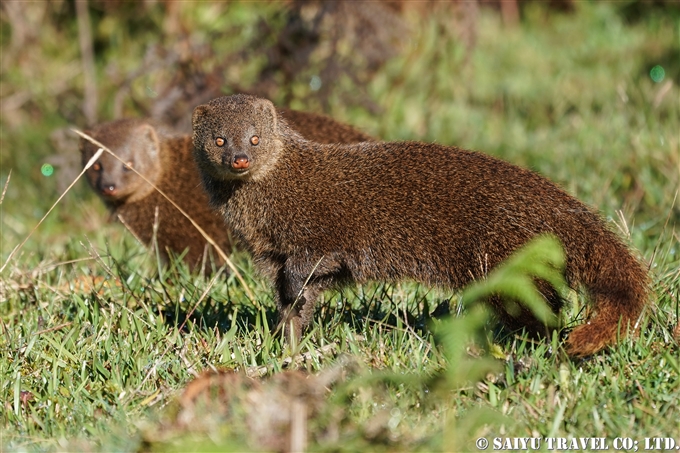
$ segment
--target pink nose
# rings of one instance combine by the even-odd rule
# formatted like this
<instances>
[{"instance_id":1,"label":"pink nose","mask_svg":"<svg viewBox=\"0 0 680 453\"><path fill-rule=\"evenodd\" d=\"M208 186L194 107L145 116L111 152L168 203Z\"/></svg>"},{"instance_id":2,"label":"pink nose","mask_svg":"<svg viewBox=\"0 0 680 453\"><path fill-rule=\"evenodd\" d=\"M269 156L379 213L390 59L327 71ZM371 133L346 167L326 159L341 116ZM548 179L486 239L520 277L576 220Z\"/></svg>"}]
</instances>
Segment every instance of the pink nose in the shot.
<instances>
[{"instance_id":1,"label":"pink nose","mask_svg":"<svg viewBox=\"0 0 680 453\"><path fill-rule=\"evenodd\" d=\"M101 188L101 192L106 195L115 195L117 191L116 186L112 184L108 185L105 185L105 186Z\"/></svg>"},{"instance_id":2,"label":"pink nose","mask_svg":"<svg viewBox=\"0 0 680 453\"><path fill-rule=\"evenodd\" d=\"M235 157L231 165L233 169L238 170L244 170L248 168L249 166L249 160L247 157L243 156L238 156L236 157Z\"/></svg>"}]
</instances>

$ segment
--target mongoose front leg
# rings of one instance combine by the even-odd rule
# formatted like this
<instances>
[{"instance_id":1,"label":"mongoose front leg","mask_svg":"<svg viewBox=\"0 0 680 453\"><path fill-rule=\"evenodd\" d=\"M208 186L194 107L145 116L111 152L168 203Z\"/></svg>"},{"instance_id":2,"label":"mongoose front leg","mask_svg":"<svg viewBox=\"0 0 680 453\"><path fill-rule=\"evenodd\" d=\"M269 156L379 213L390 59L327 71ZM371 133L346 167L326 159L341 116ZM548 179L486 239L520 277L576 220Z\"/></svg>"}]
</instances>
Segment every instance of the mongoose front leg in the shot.
<instances>
[{"instance_id":1,"label":"mongoose front leg","mask_svg":"<svg viewBox=\"0 0 680 453\"><path fill-rule=\"evenodd\" d=\"M297 260L289 257L280 269L277 281L277 305L280 311L281 323L284 334L290 341L294 340L299 341L304 330L311 324L315 309L317 299L321 293L332 285L335 273L340 269L340 264L331 259L322 259L315 262Z\"/></svg>"}]
</instances>

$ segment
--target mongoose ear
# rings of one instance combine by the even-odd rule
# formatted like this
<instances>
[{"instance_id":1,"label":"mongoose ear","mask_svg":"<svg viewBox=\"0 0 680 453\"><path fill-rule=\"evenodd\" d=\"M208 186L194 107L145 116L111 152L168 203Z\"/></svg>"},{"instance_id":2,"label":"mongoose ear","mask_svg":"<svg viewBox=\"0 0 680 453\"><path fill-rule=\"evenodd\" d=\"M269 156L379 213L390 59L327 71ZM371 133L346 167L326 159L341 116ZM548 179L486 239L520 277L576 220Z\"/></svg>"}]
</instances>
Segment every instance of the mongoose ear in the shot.
<instances>
[{"instance_id":1,"label":"mongoose ear","mask_svg":"<svg viewBox=\"0 0 680 453\"><path fill-rule=\"evenodd\" d=\"M155 128L149 124L143 124L136 129L135 134L142 144L146 152L143 154L152 159L158 159L160 152L160 142Z\"/></svg>"},{"instance_id":2,"label":"mongoose ear","mask_svg":"<svg viewBox=\"0 0 680 453\"><path fill-rule=\"evenodd\" d=\"M81 137L83 136L79 137L79 146L78 146L80 154L82 155L85 151L87 143L91 143L83 137ZM87 130L82 132L88 136L92 136L92 135L91 131Z\"/></svg>"},{"instance_id":3,"label":"mongoose ear","mask_svg":"<svg viewBox=\"0 0 680 453\"><path fill-rule=\"evenodd\" d=\"M192 127L195 132L198 125L202 120L204 116L208 113L209 109L209 105L199 105L193 110L192 121Z\"/></svg>"},{"instance_id":4,"label":"mongoose ear","mask_svg":"<svg viewBox=\"0 0 680 453\"><path fill-rule=\"evenodd\" d=\"M274 132L278 134L278 113L273 103L269 100L260 98L257 102L258 108L269 118L271 126Z\"/></svg>"}]
</instances>

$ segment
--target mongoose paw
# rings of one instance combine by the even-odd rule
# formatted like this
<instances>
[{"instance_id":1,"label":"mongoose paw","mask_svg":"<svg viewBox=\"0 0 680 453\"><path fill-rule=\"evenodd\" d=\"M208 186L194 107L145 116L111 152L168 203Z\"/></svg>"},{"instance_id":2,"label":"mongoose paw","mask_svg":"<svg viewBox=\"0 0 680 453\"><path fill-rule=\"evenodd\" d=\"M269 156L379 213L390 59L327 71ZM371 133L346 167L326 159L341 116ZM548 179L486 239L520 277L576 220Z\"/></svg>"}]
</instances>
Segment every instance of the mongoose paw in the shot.
<instances>
[{"instance_id":1,"label":"mongoose paw","mask_svg":"<svg viewBox=\"0 0 680 453\"><path fill-rule=\"evenodd\" d=\"M279 329L282 333L284 340L292 347L296 347L300 342L302 338L302 321L300 316L292 316L285 316L280 323Z\"/></svg>"}]
</instances>

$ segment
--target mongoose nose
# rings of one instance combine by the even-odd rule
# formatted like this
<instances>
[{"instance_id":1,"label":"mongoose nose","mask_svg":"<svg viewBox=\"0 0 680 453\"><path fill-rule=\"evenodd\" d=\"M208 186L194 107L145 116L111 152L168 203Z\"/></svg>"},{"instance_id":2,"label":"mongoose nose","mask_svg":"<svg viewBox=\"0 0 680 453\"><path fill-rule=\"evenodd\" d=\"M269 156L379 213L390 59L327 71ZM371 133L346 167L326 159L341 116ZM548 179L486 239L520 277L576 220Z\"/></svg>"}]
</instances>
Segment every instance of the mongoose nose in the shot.
<instances>
[{"instance_id":1,"label":"mongoose nose","mask_svg":"<svg viewBox=\"0 0 680 453\"><path fill-rule=\"evenodd\" d=\"M116 186L113 184L106 184L101 187L101 192L105 195L112 196L116 194L117 190L116 191Z\"/></svg>"},{"instance_id":2,"label":"mongoose nose","mask_svg":"<svg viewBox=\"0 0 680 453\"><path fill-rule=\"evenodd\" d=\"M238 155L236 156L235 156L231 164L232 168L235 170L244 170L248 169L249 165L249 160L247 156L242 155Z\"/></svg>"}]
</instances>

